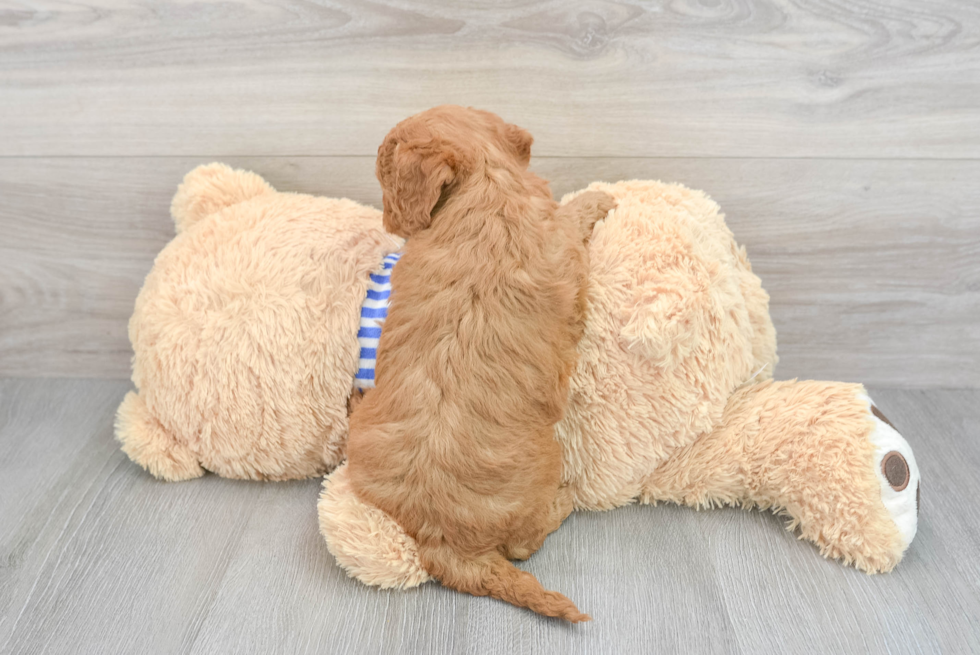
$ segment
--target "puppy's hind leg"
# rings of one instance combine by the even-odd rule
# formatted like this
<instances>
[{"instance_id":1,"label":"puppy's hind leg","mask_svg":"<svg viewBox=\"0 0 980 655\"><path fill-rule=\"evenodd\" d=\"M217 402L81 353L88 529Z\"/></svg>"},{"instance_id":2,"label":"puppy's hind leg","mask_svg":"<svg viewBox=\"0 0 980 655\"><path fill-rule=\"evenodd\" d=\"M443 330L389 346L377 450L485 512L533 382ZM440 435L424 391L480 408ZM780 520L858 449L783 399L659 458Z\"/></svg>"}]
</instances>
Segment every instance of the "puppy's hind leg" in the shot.
<instances>
[{"instance_id":1,"label":"puppy's hind leg","mask_svg":"<svg viewBox=\"0 0 980 655\"><path fill-rule=\"evenodd\" d=\"M574 509L574 498L570 487L563 486L559 488L552 507L547 532L548 533L555 532Z\"/></svg>"},{"instance_id":2,"label":"puppy's hind leg","mask_svg":"<svg viewBox=\"0 0 980 655\"><path fill-rule=\"evenodd\" d=\"M509 559L516 560L526 560L543 545L545 538L557 529L573 509L573 499L569 487L560 487L547 516L540 530L533 538L520 542L506 544L503 554Z\"/></svg>"},{"instance_id":3,"label":"puppy's hind leg","mask_svg":"<svg viewBox=\"0 0 980 655\"><path fill-rule=\"evenodd\" d=\"M577 224L583 243L590 239L595 223L605 218L609 212L616 207L616 200L607 193L599 191L588 191L580 194L556 210L556 217L561 221L567 221L576 226Z\"/></svg>"}]
</instances>

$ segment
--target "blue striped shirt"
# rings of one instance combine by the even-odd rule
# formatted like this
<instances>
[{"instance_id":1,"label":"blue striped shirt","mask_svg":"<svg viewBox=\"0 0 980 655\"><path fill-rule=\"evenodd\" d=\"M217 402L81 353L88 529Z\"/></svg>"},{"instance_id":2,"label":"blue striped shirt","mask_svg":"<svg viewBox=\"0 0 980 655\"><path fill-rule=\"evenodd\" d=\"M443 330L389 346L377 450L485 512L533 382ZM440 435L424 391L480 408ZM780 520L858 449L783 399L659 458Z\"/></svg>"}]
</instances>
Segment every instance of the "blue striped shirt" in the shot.
<instances>
[{"instance_id":1,"label":"blue striped shirt","mask_svg":"<svg viewBox=\"0 0 980 655\"><path fill-rule=\"evenodd\" d=\"M377 349L382 330L387 314L391 291L390 277L395 264L402 257L401 253L392 253L385 257L380 268L370 275L367 293L361 311L359 329L357 335L360 348L359 366L354 381L354 387L362 392L375 386L375 370Z\"/></svg>"}]
</instances>

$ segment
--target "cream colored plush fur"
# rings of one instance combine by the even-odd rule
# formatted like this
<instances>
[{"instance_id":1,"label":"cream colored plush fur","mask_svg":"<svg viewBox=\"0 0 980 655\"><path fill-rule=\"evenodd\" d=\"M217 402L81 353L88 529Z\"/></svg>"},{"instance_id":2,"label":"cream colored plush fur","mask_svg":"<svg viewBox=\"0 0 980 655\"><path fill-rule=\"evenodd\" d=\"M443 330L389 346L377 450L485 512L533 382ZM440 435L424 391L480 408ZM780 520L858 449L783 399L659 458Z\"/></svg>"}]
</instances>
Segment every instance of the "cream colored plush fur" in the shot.
<instances>
[{"instance_id":1,"label":"cream colored plush fur","mask_svg":"<svg viewBox=\"0 0 980 655\"><path fill-rule=\"evenodd\" d=\"M358 358L356 331L368 276L385 255L398 249L403 241L383 232L380 211L350 201L277 192L257 175L211 163L187 174L170 208L179 233L158 255L139 295L128 329L134 350L133 380L138 390L127 395L117 413L116 434L128 456L159 478L176 481L201 476L205 468L225 477L280 480L321 475L343 460L348 425L347 403Z\"/></svg>"},{"instance_id":2,"label":"cream colored plush fur","mask_svg":"<svg viewBox=\"0 0 980 655\"><path fill-rule=\"evenodd\" d=\"M606 509L628 503L641 493L643 481L670 454L718 425L732 391L762 369L756 379L770 379L776 360L775 332L768 314L768 296L752 271L743 249L738 248L716 204L701 193L680 186L647 181L633 181L614 184L594 183L588 189L609 192L619 204L611 217L595 226L590 249L589 309L586 331L579 345L580 363L572 380L569 407L556 432L565 452L565 481L573 487L579 508Z\"/></svg>"},{"instance_id":3,"label":"cream colored plush fur","mask_svg":"<svg viewBox=\"0 0 980 655\"><path fill-rule=\"evenodd\" d=\"M670 501L698 507L732 504L772 509L789 516L789 526L827 555L872 572L892 569L915 533L906 523L919 482L913 455L901 436L876 418L861 386L831 382L773 382L775 338L766 295L714 202L699 192L659 182L633 181L590 186L614 195L619 205L595 230L590 249L589 317L565 417L555 432L563 448L564 482L572 488L578 509L608 509L628 503ZM302 478L327 472L343 460L350 392L358 354L356 328L369 273L402 241L383 233L379 211L348 201L277 192L256 175L214 164L191 171L177 192L171 209L179 234L159 255L139 297L130 325L136 390L119 407L116 433L127 455L158 477L175 481L200 476L206 469L223 476L256 479ZM387 515L360 502L347 484L345 465L326 478L318 507L321 531L340 565L365 583L389 587L413 587L427 580L412 539ZM897 448L909 463L913 479L901 490L888 489L881 472L884 450ZM906 508L901 532L890 508Z\"/></svg>"}]
</instances>

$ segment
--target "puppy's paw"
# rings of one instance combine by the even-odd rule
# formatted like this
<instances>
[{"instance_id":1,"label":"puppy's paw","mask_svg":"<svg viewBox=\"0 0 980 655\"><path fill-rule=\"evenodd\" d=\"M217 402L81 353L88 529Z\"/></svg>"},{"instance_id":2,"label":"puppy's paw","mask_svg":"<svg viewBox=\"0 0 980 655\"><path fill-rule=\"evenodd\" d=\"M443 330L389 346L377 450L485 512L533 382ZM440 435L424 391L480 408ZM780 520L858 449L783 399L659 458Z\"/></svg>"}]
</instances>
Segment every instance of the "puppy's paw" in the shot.
<instances>
[{"instance_id":1,"label":"puppy's paw","mask_svg":"<svg viewBox=\"0 0 980 655\"><path fill-rule=\"evenodd\" d=\"M610 194L600 191L588 191L579 196L574 200L582 202L583 213L587 215L583 218L587 221L591 220L590 227L596 222L605 218L611 210L615 209L617 205L616 201Z\"/></svg>"},{"instance_id":2,"label":"puppy's paw","mask_svg":"<svg viewBox=\"0 0 980 655\"><path fill-rule=\"evenodd\" d=\"M609 194L604 192L594 192L597 197L595 201L596 203L596 210L599 215L598 221L605 218L609 212L616 208L617 204L616 200Z\"/></svg>"},{"instance_id":3,"label":"puppy's paw","mask_svg":"<svg viewBox=\"0 0 980 655\"><path fill-rule=\"evenodd\" d=\"M588 240L591 235L595 223L605 218L616 206L616 201L610 194L599 191L588 191L578 195L572 200L561 207L560 211L566 213L569 219L578 223L584 240Z\"/></svg>"}]
</instances>

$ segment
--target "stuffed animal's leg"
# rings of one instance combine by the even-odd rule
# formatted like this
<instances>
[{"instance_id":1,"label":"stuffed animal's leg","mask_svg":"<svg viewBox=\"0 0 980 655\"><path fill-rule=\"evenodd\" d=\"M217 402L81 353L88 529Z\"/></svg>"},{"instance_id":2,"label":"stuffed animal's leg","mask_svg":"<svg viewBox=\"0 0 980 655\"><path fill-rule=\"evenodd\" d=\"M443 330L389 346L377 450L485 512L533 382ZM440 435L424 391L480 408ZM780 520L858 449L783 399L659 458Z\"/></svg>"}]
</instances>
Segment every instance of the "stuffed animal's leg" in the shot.
<instances>
[{"instance_id":1,"label":"stuffed animal's leg","mask_svg":"<svg viewBox=\"0 0 980 655\"><path fill-rule=\"evenodd\" d=\"M325 478L318 506L320 529L330 551L348 574L366 584L389 588L408 588L417 586L429 580L430 576L421 564L417 545L413 538L405 532L397 522L381 510L362 501L356 496L349 483L346 462Z\"/></svg>"},{"instance_id":2,"label":"stuffed animal's leg","mask_svg":"<svg viewBox=\"0 0 980 655\"><path fill-rule=\"evenodd\" d=\"M115 427L116 438L122 443L122 449L130 459L140 465L155 477L169 481L188 480L202 476L205 471L199 464L197 456L184 444L177 441L149 411L144 401L137 392L130 391L125 397L117 411Z\"/></svg>"},{"instance_id":3,"label":"stuffed animal's leg","mask_svg":"<svg viewBox=\"0 0 980 655\"><path fill-rule=\"evenodd\" d=\"M798 528L801 536L815 543L825 556L838 558L869 572L889 571L896 565L916 533L919 474L910 446L872 404L862 386L831 382L793 381L753 384L736 391L727 404L721 425L662 464L645 482L641 500L649 503L663 500L696 506L731 504L777 509L791 518L790 528Z\"/></svg>"}]
</instances>

